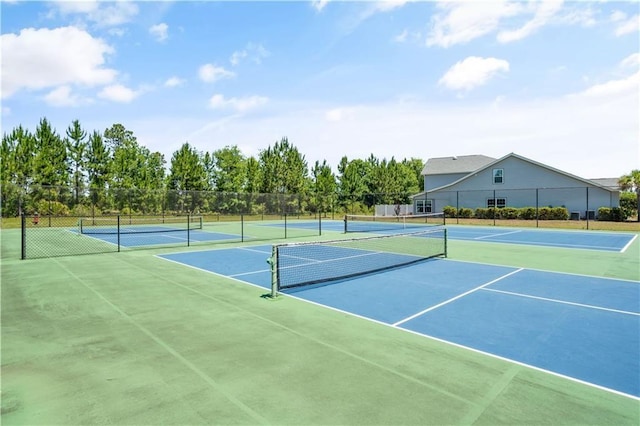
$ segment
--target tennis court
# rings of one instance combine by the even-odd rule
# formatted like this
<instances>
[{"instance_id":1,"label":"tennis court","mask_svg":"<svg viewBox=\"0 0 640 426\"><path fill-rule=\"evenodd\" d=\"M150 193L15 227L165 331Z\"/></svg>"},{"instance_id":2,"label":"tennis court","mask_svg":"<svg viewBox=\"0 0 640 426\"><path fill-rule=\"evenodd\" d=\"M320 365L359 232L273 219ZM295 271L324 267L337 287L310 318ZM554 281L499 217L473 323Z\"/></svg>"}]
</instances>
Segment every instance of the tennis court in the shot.
<instances>
[{"instance_id":1,"label":"tennis court","mask_svg":"<svg viewBox=\"0 0 640 426\"><path fill-rule=\"evenodd\" d=\"M350 279L288 289L286 293L317 304L519 363L633 397L640 396L640 282L506 267L440 259L432 259L409 266ZM269 289L271 285L271 272L265 260L271 253L271 246L255 246L244 248L161 255L162 258ZM364 258L379 265L390 254L367 253L363 250L317 245L307 259L296 254L296 266L313 276L344 267L343 259L353 262Z\"/></svg>"},{"instance_id":2,"label":"tennis court","mask_svg":"<svg viewBox=\"0 0 640 426\"><path fill-rule=\"evenodd\" d=\"M178 247L160 243L148 249L20 260L20 230L2 230L2 424L34 425L107 424L378 424L600 424L637 425L640 420L639 372L639 241L633 238L624 250L601 250L546 245L449 238L447 258L426 258L442 251L442 238L414 237L429 246L424 252L404 243L406 255L392 261L404 265L367 274L357 265L382 264L389 258L385 244L375 246L382 254L369 252L368 233L344 235L343 221L322 221L323 235L317 235L315 220L299 220L300 239L285 238L280 223L251 222L248 235L274 238L244 244L237 239L221 245ZM279 264L288 270L306 269L309 273L291 274L279 283L283 297L269 298L274 278L268 261L275 247L292 261ZM45 229L50 248L87 240L109 245L102 235ZM321 274L320 260L327 261L333 270L347 270L343 279L310 285L305 276ZM238 235L239 226L214 222L189 232ZM325 247L314 242L352 237L358 241ZM123 232L121 244L133 244ZM153 231L154 239L166 233Z\"/></svg>"},{"instance_id":3,"label":"tennis court","mask_svg":"<svg viewBox=\"0 0 640 426\"><path fill-rule=\"evenodd\" d=\"M499 227L483 227L461 226L449 226L449 238L459 240L492 242L525 245L530 245L576 249L597 250L617 252L623 252L637 238L637 234L591 231L587 232L537 229L507 229Z\"/></svg>"},{"instance_id":4,"label":"tennis court","mask_svg":"<svg viewBox=\"0 0 640 426\"><path fill-rule=\"evenodd\" d=\"M123 247L137 247L161 245L172 245L178 243L186 243L189 241L194 243L203 242L210 242L240 239L240 235L197 230L183 231L166 231L162 229L156 230L151 229L145 232L125 232L118 235L116 231L102 234L86 234L85 237L92 238L105 242L113 244L119 244Z\"/></svg>"},{"instance_id":5,"label":"tennis court","mask_svg":"<svg viewBox=\"0 0 640 426\"><path fill-rule=\"evenodd\" d=\"M447 224L448 238L455 240L491 242L499 243L551 247L622 252L637 238L637 234L629 233L592 231L585 232L577 231L568 231L553 229L543 229L490 227L455 225ZM346 215L348 232L370 232L384 234L399 232L405 232L409 229L426 228L430 226L439 226L444 223L444 218L433 214L425 215L397 217L382 217L351 215ZM347 229L344 224L335 222L324 227L336 231ZM416 219L421 216L427 217L432 221L429 223L421 223Z\"/></svg>"}]
</instances>

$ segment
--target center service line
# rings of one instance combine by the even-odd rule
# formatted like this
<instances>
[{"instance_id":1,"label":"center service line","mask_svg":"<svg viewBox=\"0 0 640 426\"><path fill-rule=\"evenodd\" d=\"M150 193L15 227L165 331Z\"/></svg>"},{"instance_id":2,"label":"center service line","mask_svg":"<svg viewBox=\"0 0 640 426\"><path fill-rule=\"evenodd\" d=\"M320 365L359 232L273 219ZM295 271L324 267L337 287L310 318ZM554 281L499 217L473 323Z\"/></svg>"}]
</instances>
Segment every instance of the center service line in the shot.
<instances>
[{"instance_id":1,"label":"center service line","mask_svg":"<svg viewBox=\"0 0 640 426\"><path fill-rule=\"evenodd\" d=\"M402 324L426 313L450 303L465 296L482 289L487 286L504 279L521 271L525 268L521 268L507 274L497 278L493 280L475 288L468 291L443 302L434 306L428 308L391 325L397 326Z\"/></svg>"}]
</instances>

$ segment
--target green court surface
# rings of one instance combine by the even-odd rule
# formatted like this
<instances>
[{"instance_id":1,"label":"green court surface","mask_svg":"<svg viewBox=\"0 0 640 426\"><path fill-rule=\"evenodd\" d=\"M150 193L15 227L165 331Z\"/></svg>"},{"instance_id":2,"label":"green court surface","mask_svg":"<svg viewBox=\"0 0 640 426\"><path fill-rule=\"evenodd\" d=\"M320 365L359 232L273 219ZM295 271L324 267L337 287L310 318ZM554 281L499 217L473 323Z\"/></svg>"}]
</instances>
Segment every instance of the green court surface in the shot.
<instances>
[{"instance_id":1,"label":"green court surface","mask_svg":"<svg viewBox=\"0 0 640 426\"><path fill-rule=\"evenodd\" d=\"M640 401L521 365L285 296L272 300L264 296L264 289L156 258L153 254L216 248L216 246L178 247L20 261L19 230L3 230L1 275L2 365L2 425L174 424L379 425L468 424L595 424L636 425L640 423ZM615 253L458 241L449 241L449 258L476 262L639 280L640 243L638 239L623 253Z\"/></svg>"}]
</instances>

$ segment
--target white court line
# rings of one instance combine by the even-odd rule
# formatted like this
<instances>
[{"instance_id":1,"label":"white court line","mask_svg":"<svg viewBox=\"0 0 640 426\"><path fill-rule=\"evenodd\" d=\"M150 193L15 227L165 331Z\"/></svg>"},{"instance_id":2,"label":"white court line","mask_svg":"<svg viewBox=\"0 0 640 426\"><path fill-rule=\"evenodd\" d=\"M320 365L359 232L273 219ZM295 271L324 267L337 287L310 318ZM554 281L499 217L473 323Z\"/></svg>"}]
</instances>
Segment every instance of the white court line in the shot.
<instances>
[{"instance_id":1,"label":"white court line","mask_svg":"<svg viewBox=\"0 0 640 426\"><path fill-rule=\"evenodd\" d=\"M271 254L271 250L259 250L251 248L242 247L238 247L238 249L246 251L254 252L263 254L267 254L267 255Z\"/></svg>"},{"instance_id":2,"label":"white court line","mask_svg":"<svg viewBox=\"0 0 640 426\"><path fill-rule=\"evenodd\" d=\"M271 270L269 269L264 269L262 270L258 270L249 272L245 272L236 274L228 275L228 276L233 278L245 276L250 275L258 274L266 272L271 272Z\"/></svg>"},{"instance_id":3,"label":"white court line","mask_svg":"<svg viewBox=\"0 0 640 426\"><path fill-rule=\"evenodd\" d=\"M485 236L476 237L473 239L478 240L486 238L498 237L522 232L522 230L516 230L518 231L514 231L496 234L484 235Z\"/></svg>"},{"instance_id":4,"label":"white court line","mask_svg":"<svg viewBox=\"0 0 640 426\"><path fill-rule=\"evenodd\" d=\"M635 241L638 236L638 234L635 234L631 240L624 246L620 252L620 253L624 253L631 244Z\"/></svg>"},{"instance_id":5,"label":"white court line","mask_svg":"<svg viewBox=\"0 0 640 426\"><path fill-rule=\"evenodd\" d=\"M638 316L640 317L640 313L620 310L610 308L606 308L593 305L583 304L574 302L570 302L561 300L542 297L507 291L501 290L484 288L482 290L506 294L527 298L535 299L540 300L563 304L587 308L612 312L619 313L627 315Z\"/></svg>"},{"instance_id":6,"label":"white court line","mask_svg":"<svg viewBox=\"0 0 640 426\"><path fill-rule=\"evenodd\" d=\"M487 286L504 279L521 271L525 268L520 268L518 269L484 284L468 291L452 298L434 306L428 308L413 315L412 315L391 325L397 326L424 314L428 312L443 306L463 297L467 295L482 289Z\"/></svg>"}]
</instances>

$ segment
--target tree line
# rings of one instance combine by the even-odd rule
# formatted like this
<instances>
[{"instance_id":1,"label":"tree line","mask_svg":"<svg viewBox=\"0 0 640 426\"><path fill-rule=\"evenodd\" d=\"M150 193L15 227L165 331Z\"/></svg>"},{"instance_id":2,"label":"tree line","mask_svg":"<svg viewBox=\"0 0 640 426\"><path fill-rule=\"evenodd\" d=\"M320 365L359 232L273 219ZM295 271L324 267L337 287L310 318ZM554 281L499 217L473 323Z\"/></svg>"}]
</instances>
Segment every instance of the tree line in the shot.
<instances>
[{"instance_id":1,"label":"tree line","mask_svg":"<svg viewBox=\"0 0 640 426\"><path fill-rule=\"evenodd\" d=\"M151 151L140 143L132 131L117 123L102 131L88 131L75 119L61 135L46 118L42 118L33 132L21 125L2 135L0 174L2 188L2 213L3 217L46 210L52 214L86 214L89 208L93 214L126 210L130 213L155 213L168 211L217 212L235 202L234 213L251 213L247 200L238 201L237 194L261 194L286 195L290 206L299 212L342 211L353 210L354 200L358 200L357 210L367 211L377 204L408 204L410 196L423 190L424 184L421 174L424 162L420 159L378 159L373 154L367 159L349 159L343 156L335 173L325 161L317 161L310 167L304 155L285 137L260 151L257 156L245 156L236 145L227 145L211 152L203 151L186 142L173 154L168 164L162 153ZM222 204L211 202L211 194L236 194L235 198L228 195Z\"/></svg>"}]
</instances>

